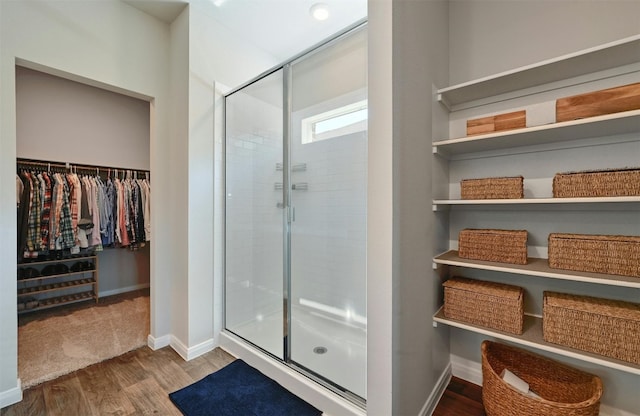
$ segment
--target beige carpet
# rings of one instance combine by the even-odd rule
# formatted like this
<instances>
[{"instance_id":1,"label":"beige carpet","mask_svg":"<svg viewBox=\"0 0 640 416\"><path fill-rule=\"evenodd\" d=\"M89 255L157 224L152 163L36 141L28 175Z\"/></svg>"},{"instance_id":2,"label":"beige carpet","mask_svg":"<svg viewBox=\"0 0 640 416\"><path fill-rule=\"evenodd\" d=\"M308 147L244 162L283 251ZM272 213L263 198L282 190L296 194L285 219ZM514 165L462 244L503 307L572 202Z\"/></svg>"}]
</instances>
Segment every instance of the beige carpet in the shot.
<instances>
[{"instance_id":1,"label":"beige carpet","mask_svg":"<svg viewBox=\"0 0 640 416\"><path fill-rule=\"evenodd\" d=\"M18 332L18 369L23 388L27 388L99 362L118 356L147 344L147 336L149 332L149 295L139 295L107 300L101 299L99 304L86 302L79 306L73 306L61 311L43 312L39 315L21 317Z\"/></svg>"}]
</instances>

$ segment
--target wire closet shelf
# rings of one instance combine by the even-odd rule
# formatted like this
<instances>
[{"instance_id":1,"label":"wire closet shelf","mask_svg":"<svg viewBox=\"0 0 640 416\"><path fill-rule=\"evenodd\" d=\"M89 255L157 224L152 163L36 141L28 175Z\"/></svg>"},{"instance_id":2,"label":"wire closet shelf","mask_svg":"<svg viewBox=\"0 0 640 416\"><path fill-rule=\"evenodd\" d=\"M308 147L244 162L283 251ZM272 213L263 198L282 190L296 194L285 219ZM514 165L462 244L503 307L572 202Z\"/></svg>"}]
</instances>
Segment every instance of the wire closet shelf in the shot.
<instances>
[{"instance_id":1,"label":"wire closet shelf","mask_svg":"<svg viewBox=\"0 0 640 416\"><path fill-rule=\"evenodd\" d=\"M17 158L16 165L17 170L36 170L61 173L77 173L81 174L102 176L112 178L118 177L122 179L129 178L140 179L145 178L150 181L150 170L125 168L119 167L96 165L80 164L69 162L50 161L33 159Z\"/></svg>"}]
</instances>

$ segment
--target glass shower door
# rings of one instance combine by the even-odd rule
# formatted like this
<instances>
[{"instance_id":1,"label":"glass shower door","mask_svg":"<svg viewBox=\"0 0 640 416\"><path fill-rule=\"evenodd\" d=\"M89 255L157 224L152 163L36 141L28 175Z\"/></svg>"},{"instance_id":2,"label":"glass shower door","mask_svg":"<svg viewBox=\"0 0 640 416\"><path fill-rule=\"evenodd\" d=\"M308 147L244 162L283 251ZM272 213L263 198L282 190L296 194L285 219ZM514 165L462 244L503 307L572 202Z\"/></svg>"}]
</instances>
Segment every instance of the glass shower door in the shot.
<instances>
[{"instance_id":1,"label":"glass shower door","mask_svg":"<svg viewBox=\"0 0 640 416\"><path fill-rule=\"evenodd\" d=\"M226 97L225 152L225 188L226 192L225 221L225 319L226 329L284 360L284 287L283 282L284 248L283 159L283 71L279 70Z\"/></svg>"},{"instance_id":2,"label":"glass shower door","mask_svg":"<svg viewBox=\"0 0 640 416\"><path fill-rule=\"evenodd\" d=\"M362 28L291 64L290 204L292 212L290 230L290 360L339 387L366 399L366 231L367 209L367 29Z\"/></svg>"}]
</instances>

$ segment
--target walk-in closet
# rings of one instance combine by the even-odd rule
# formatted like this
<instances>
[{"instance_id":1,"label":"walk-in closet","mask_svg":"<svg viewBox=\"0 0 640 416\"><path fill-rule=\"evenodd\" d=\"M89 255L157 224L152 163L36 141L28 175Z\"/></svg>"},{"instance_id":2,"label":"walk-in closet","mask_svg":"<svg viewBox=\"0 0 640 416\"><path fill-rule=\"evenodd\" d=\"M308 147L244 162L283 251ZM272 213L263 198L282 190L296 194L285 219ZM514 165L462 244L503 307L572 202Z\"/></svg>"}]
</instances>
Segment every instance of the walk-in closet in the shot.
<instances>
[{"instance_id":1,"label":"walk-in closet","mask_svg":"<svg viewBox=\"0 0 640 416\"><path fill-rule=\"evenodd\" d=\"M16 157L17 259L18 367L24 388L144 345L149 331L149 307L151 223L151 179L149 156L150 118L149 102L27 67L16 65Z\"/></svg>"}]
</instances>

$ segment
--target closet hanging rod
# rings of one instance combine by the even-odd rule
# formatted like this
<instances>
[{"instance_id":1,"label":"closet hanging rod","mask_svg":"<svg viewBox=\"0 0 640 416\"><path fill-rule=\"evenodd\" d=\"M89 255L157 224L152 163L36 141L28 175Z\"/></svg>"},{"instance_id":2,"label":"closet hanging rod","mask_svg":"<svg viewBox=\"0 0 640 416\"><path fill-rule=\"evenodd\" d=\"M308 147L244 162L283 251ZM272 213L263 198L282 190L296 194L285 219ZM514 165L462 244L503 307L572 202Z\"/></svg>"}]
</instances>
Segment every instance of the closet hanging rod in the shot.
<instances>
[{"instance_id":1,"label":"closet hanging rod","mask_svg":"<svg viewBox=\"0 0 640 416\"><path fill-rule=\"evenodd\" d=\"M117 172L119 173L134 172L149 175L150 171L142 169L137 169L107 166L79 164L68 162L49 161L33 159L18 158L16 163L18 168L25 167L32 167L61 168L69 170L76 170L101 172L105 173L110 172L114 174Z\"/></svg>"}]
</instances>

